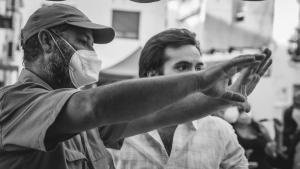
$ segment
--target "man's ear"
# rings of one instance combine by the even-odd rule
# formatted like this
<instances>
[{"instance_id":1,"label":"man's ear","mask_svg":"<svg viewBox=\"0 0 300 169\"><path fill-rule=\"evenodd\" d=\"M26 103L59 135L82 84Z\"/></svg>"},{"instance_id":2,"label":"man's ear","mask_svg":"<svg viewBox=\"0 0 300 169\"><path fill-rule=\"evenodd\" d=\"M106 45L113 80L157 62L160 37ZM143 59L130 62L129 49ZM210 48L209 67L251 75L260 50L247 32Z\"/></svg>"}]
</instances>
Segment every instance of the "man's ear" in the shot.
<instances>
[{"instance_id":1,"label":"man's ear","mask_svg":"<svg viewBox=\"0 0 300 169\"><path fill-rule=\"evenodd\" d=\"M44 52L47 53L51 53L55 47L54 39L53 38L51 34L48 30L41 30L38 34L38 38L41 46Z\"/></svg>"},{"instance_id":2,"label":"man's ear","mask_svg":"<svg viewBox=\"0 0 300 169\"><path fill-rule=\"evenodd\" d=\"M157 71L153 70L148 72L147 73L147 77L149 77L158 76L159 74Z\"/></svg>"}]
</instances>

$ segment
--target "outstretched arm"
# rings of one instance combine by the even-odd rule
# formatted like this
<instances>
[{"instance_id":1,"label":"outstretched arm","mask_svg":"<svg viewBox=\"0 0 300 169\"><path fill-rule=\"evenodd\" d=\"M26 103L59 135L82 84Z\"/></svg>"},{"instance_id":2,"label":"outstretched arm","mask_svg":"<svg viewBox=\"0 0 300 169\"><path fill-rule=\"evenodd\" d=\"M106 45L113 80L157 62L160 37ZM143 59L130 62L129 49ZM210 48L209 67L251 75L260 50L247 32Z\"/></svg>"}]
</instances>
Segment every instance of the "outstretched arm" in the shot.
<instances>
[{"instance_id":1,"label":"outstretched arm","mask_svg":"<svg viewBox=\"0 0 300 169\"><path fill-rule=\"evenodd\" d=\"M155 129L171 125L176 124L182 123L200 118L212 113L230 106L239 106L246 111L250 111L250 106L248 102L238 102L221 99L210 97L198 92L199 93L194 93L175 103L171 105L165 107L154 113L139 119L126 123L118 124L113 127L117 128L118 125L123 127L125 129L121 132L117 132L109 138L112 141L142 133ZM233 86L228 87L234 91L243 94L247 97L254 89L259 81L259 77L263 75L272 63L271 57L271 53L267 48L264 52L267 56L261 63L249 68L242 72L237 81L234 82Z\"/></svg>"},{"instance_id":2,"label":"outstretched arm","mask_svg":"<svg viewBox=\"0 0 300 169\"><path fill-rule=\"evenodd\" d=\"M183 123L201 118L206 116L216 111L230 106L231 104L228 102L220 99L216 99L205 95L199 92L190 95L181 100L163 108L158 111L154 113L136 120L130 122L113 125L115 126L113 127L119 131L109 137L106 141L110 142L114 142L122 138L129 137L138 134L144 133L155 129L177 124ZM124 130L120 132L120 130L118 126L122 126Z\"/></svg>"},{"instance_id":3,"label":"outstretched arm","mask_svg":"<svg viewBox=\"0 0 300 169\"><path fill-rule=\"evenodd\" d=\"M211 91L205 94L218 98L241 102L245 101L245 97L240 94L221 87L219 83L231 77L240 70L245 67L253 66L253 64L263 59L265 55L248 55L238 57L226 62L197 73L182 74L174 76L149 78L124 81L105 86L98 87L93 89L81 91L73 95L68 101L65 106L47 132L46 138L51 138L55 139L60 138L64 135L74 134L91 128L118 123L127 122L141 118L157 111L162 108L175 102L193 93L204 91ZM157 119L166 120L167 115L157 115ZM220 86L217 89L213 86Z\"/></svg>"}]
</instances>

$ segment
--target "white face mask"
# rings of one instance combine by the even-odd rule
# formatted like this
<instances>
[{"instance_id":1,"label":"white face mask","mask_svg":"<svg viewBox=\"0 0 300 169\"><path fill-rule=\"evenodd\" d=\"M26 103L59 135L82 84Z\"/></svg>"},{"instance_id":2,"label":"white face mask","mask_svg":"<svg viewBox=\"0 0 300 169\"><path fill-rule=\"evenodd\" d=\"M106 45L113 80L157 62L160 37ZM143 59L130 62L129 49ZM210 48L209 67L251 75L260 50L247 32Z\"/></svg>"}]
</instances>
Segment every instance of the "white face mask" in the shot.
<instances>
[{"instance_id":1,"label":"white face mask","mask_svg":"<svg viewBox=\"0 0 300 169\"><path fill-rule=\"evenodd\" d=\"M227 108L225 111L223 116L224 120L225 120L230 123L235 123L237 120L239 116L239 113L237 108L235 107L229 107L231 108Z\"/></svg>"},{"instance_id":2,"label":"white face mask","mask_svg":"<svg viewBox=\"0 0 300 169\"><path fill-rule=\"evenodd\" d=\"M93 83L98 81L99 71L100 73L102 61L98 58L96 53L95 51L87 50L77 50L79 51L75 51L75 52L71 58L69 65L69 72L71 80L71 81L76 88L78 88L85 85Z\"/></svg>"},{"instance_id":3,"label":"white face mask","mask_svg":"<svg viewBox=\"0 0 300 169\"><path fill-rule=\"evenodd\" d=\"M76 51L65 39L58 35L56 36L58 36L65 41L65 43L69 45L71 49L75 51L70 60L69 65L69 73L71 81L76 88L90 84L98 81L98 78L101 68L102 61L99 59L95 51L91 50L78 50ZM52 37L57 46L61 53L63 56L63 54L56 41L53 37Z\"/></svg>"}]
</instances>

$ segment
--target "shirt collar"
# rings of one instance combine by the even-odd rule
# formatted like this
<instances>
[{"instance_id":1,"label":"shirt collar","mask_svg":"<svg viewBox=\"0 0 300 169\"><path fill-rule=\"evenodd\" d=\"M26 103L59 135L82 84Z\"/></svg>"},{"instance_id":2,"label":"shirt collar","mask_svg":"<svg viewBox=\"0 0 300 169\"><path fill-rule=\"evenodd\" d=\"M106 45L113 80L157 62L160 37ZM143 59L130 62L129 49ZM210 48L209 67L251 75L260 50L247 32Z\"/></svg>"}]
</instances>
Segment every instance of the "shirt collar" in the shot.
<instances>
[{"instance_id":1,"label":"shirt collar","mask_svg":"<svg viewBox=\"0 0 300 169\"><path fill-rule=\"evenodd\" d=\"M23 68L18 79L18 81L23 83L30 82L36 83L41 85L49 90L53 90L53 88L44 81L42 79L32 72L30 70Z\"/></svg>"},{"instance_id":2,"label":"shirt collar","mask_svg":"<svg viewBox=\"0 0 300 169\"><path fill-rule=\"evenodd\" d=\"M196 131L197 129L198 131L199 125L198 124L198 120L194 120L196 121L192 121L192 124Z\"/></svg>"},{"instance_id":3,"label":"shirt collar","mask_svg":"<svg viewBox=\"0 0 300 169\"><path fill-rule=\"evenodd\" d=\"M163 145L163 143L161 139L157 130L153 130L147 133L156 141L162 145Z\"/></svg>"},{"instance_id":4,"label":"shirt collar","mask_svg":"<svg viewBox=\"0 0 300 169\"><path fill-rule=\"evenodd\" d=\"M163 145L163 143L157 131L158 130L153 130L147 133L158 142ZM198 121L199 120L194 120L196 121L188 122L180 125L186 125L190 126L194 129L197 130L199 128ZM177 127L175 131L179 128Z\"/></svg>"}]
</instances>

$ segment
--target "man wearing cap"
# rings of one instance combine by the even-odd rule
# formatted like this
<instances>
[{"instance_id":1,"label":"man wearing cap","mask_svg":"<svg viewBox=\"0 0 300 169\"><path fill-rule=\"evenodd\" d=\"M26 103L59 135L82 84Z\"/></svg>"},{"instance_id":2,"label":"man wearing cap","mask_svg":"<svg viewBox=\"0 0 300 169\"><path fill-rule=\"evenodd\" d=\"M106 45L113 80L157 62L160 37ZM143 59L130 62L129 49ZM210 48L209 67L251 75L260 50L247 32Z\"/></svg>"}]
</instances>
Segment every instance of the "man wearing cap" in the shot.
<instances>
[{"instance_id":1,"label":"man wearing cap","mask_svg":"<svg viewBox=\"0 0 300 169\"><path fill-rule=\"evenodd\" d=\"M245 86L245 90L252 90L256 85L258 81L248 70L241 74L242 80L238 81L235 88L228 89L224 87L225 82L243 68L254 69L267 57L259 54L241 56L201 72L184 74L161 78L161 77L142 79L130 80L85 90L79 90L80 87L97 81L101 61L97 56L93 48L93 43L109 43L114 37L114 32L112 28L92 23L82 12L71 6L60 4L53 5L42 7L31 15L21 33L21 42L24 52L24 68L21 72L18 81L14 84L0 89L0 168L7 168L14 169L18 168L43 169L91 168L100 169L114 168L111 158L105 147L120 148L123 138L172 124L176 124L200 118L216 110L233 105L246 105L247 92L242 94L241 86ZM146 127L142 125L145 120L153 124ZM185 108L184 114L174 110Z\"/></svg>"}]
</instances>

